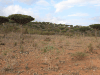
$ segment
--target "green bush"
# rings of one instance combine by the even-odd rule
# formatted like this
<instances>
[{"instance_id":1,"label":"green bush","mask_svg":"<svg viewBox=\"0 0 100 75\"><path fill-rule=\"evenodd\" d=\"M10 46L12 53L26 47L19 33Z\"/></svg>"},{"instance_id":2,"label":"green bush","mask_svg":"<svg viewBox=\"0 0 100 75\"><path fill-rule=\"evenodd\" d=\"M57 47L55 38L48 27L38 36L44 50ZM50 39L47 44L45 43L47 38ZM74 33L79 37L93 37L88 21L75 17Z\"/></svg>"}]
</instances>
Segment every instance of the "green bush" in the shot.
<instances>
[{"instance_id":1,"label":"green bush","mask_svg":"<svg viewBox=\"0 0 100 75\"><path fill-rule=\"evenodd\" d=\"M65 30L60 31L63 33L67 31Z\"/></svg>"},{"instance_id":2,"label":"green bush","mask_svg":"<svg viewBox=\"0 0 100 75\"><path fill-rule=\"evenodd\" d=\"M64 27L59 27L60 30L64 30L66 28Z\"/></svg>"},{"instance_id":3,"label":"green bush","mask_svg":"<svg viewBox=\"0 0 100 75\"><path fill-rule=\"evenodd\" d=\"M54 35L56 33L54 32L43 31L42 33L41 31L41 35Z\"/></svg>"},{"instance_id":4,"label":"green bush","mask_svg":"<svg viewBox=\"0 0 100 75\"><path fill-rule=\"evenodd\" d=\"M60 32L60 30L58 29L54 29L55 32Z\"/></svg>"}]
</instances>

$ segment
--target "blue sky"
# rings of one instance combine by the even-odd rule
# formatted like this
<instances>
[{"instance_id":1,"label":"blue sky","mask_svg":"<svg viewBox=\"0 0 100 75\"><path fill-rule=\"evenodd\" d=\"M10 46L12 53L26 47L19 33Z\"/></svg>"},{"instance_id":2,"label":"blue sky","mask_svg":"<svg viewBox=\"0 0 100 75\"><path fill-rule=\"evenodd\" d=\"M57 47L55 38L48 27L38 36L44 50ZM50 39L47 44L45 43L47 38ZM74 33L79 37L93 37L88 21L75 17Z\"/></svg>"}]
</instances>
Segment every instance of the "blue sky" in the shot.
<instances>
[{"instance_id":1,"label":"blue sky","mask_svg":"<svg viewBox=\"0 0 100 75\"><path fill-rule=\"evenodd\" d=\"M44 22L42 21L46 22L50 22L58 24L65 24L72 25L77 26L75 25L84 26L88 26L92 24L98 24L96 23L100 24L100 0L0 0L0 16L5 16L7 17L12 14L20 14L32 16L32 17L36 19L33 21Z\"/></svg>"}]
</instances>

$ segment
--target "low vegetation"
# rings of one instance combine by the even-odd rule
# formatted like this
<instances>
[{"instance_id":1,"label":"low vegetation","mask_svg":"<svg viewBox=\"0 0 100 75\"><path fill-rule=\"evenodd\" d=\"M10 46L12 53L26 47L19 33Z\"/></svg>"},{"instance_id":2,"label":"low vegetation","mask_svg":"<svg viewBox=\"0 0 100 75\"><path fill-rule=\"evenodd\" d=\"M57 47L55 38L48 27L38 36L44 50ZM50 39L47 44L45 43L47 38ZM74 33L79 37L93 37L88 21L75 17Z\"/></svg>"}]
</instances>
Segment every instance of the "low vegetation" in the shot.
<instances>
[{"instance_id":1,"label":"low vegetation","mask_svg":"<svg viewBox=\"0 0 100 75\"><path fill-rule=\"evenodd\" d=\"M30 21L35 19L31 17L23 15L21 18L24 20L22 21L26 21L28 19L27 23L25 22L22 25L21 21L20 23L17 21L16 20L20 15L16 15L15 17L16 19L13 18L14 15L8 17L3 17L2 22L0 25L1 30L0 31L0 75L44 75L84 75L99 75L100 73L99 65L100 59L100 40L99 33L98 31L95 35L96 28L98 28L98 25L93 26L92 24L91 27L84 27L69 25L55 24L47 22L30 22ZM9 17L12 20L8 20ZM26 17L27 19L23 18ZM94 27L95 29L95 30L93 29ZM2 18L1 16L0 19Z\"/></svg>"}]
</instances>

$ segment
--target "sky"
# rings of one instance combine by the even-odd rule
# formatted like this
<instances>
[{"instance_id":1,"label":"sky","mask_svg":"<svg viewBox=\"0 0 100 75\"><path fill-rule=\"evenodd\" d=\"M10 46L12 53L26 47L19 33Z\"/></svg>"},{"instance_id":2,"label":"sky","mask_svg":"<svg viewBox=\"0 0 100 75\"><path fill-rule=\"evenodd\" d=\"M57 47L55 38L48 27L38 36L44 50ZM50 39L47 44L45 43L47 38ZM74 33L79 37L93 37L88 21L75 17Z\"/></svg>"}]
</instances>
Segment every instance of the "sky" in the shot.
<instances>
[{"instance_id":1,"label":"sky","mask_svg":"<svg viewBox=\"0 0 100 75\"><path fill-rule=\"evenodd\" d=\"M35 20L31 22L49 22L59 24L63 24L77 26L75 25L84 26L88 26L92 24L100 24L100 0L0 0L0 16L3 16L8 17L10 15L15 14L19 14L28 15L36 19Z\"/></svg>"}]
</instances>

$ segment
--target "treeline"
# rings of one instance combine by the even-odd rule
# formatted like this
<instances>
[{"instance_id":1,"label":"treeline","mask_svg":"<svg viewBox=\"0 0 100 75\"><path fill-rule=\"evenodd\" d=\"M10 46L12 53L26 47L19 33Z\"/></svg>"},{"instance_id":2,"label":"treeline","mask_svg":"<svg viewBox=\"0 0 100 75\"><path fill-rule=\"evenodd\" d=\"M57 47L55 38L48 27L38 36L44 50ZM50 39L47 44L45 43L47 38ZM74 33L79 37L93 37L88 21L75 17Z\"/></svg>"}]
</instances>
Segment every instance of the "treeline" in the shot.
<instances>
[{"instance_id":1,"label":"treeline","mask_svg":"<svg viewBox=\"0 0 100 75\"><path fill-rule=\"evenodd\" d=\"M34 20L36 19L32 17L27 15L17 14L13 14L11 15L7 16L9 17L0 16L0 29L1 27L0 33L4 33L15 32L21 32L21 34L34 34L49 35L56 35L54 34L63 35L73 36L76 35L91 36L100 36L100 30L99 32L100 28L100 24L94 24L87 26L77 26L79 25L74 26L72 25L58 24L47 22L29 22Z\"/></svg>"}]
</instances>

